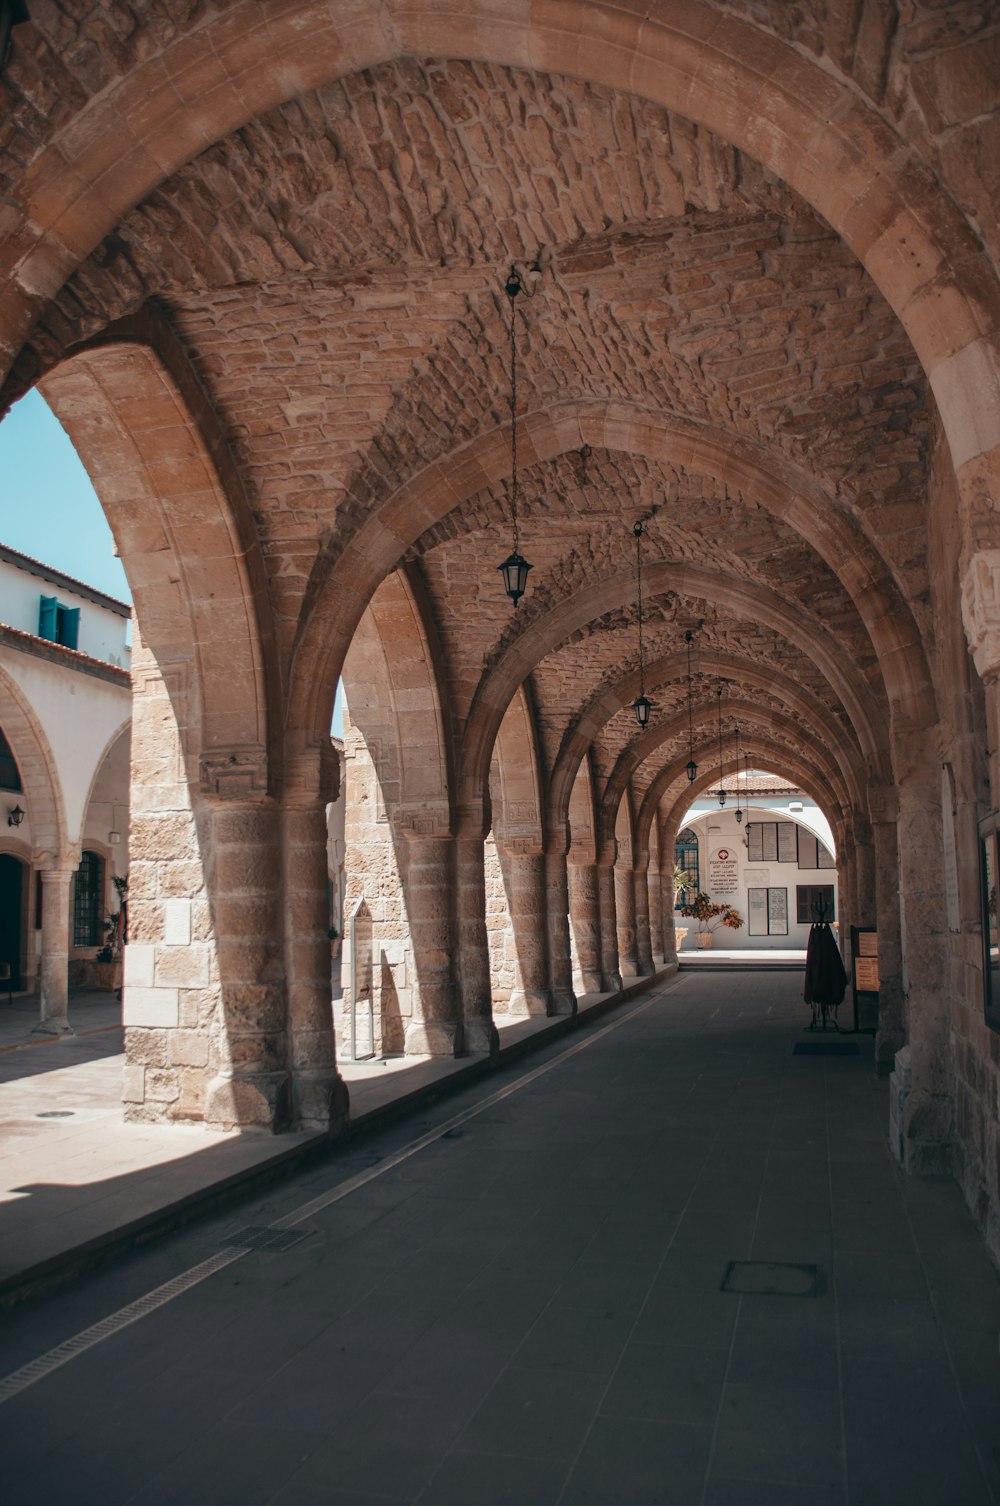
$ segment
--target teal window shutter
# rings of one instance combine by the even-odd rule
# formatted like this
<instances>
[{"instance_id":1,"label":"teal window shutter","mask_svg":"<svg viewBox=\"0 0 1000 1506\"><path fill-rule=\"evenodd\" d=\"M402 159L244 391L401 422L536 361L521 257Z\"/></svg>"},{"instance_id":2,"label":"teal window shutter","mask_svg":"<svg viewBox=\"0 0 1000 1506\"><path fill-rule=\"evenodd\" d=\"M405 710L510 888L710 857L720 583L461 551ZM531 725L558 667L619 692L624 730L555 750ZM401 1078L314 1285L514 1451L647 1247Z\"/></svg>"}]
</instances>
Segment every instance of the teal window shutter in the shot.
<instances>
[{"instance_id":1,"label":"teal window shutter","mask_svg":"<svg viewBox=\"0 0 1000 1506\"><path fill-rule=\"evenodd\" d=\"M72 649L76 649L78 644L80 609L68 609L64 608L59 610L61 619L60 626L61 630L59 640L63 645Z\"/></svg>"},{"instance_id":2,"label":"teal window shutter","mask_svg":"<svg viewBox=\"0 0 1000 1506\"><path fill-rule=\"evenodd\" d=\"M57 638L57 601L55 597L41 596L40 602L38 637L55 642Z\"/></svg>"}]
</instances>

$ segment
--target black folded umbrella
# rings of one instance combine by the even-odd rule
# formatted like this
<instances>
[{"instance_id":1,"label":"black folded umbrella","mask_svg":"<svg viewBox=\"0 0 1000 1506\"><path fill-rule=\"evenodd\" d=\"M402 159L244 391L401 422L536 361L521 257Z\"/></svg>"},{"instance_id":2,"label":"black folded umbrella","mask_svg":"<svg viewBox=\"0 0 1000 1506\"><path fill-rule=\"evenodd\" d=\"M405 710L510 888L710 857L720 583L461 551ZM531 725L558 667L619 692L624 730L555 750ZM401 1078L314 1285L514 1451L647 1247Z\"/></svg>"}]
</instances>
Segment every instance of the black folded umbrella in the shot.
<instances>
[{"instance_id":1,"label":"black folded umbrella","mask_svg":"<svg viewBox=\"0 0 1000 1506\"><path fill-rule=\"evenodd\" d=\"M843 1000L847 984L847 975L836 940L827 922L817 922L811 926L807 946L804 986L804 999L807 1004L820 1005L826 1008L836 1008Z\"/></svg>"}]
</instances>

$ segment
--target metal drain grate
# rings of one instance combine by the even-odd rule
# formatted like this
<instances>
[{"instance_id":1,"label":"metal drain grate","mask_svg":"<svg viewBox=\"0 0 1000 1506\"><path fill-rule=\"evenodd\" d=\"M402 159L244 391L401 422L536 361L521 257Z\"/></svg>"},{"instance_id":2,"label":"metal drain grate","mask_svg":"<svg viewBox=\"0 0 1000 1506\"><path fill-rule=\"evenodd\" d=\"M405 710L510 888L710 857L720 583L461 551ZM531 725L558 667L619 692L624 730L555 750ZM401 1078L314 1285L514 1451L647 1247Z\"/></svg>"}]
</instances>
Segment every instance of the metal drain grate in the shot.
<instances>
[{"instance_id":1,"label":"metal drain grate","mask_svg":"<svg viewBox=\"0 0 1000 1506\"><path fill-rule=\"evenodd\" d=\"M734 1261L729 1263L719 1290L748 1295L811 1297L819 1295L822 1290L822 1273L817 1266L771 1262Z\"/></svg>"},{"instance_id":2,"label":"metal drain grate","mask_svg":"<svg viewBox=\"0 0 1000 1506\"><path fill-rule=\"evenodd\" d=\"M860 1047L857 1042L833 1041L806 1041L796 1043L793 1047L793 1055L858 1056Z\"/></svg>"},{"instance_id":3,"label":"metal drain grate","mask_svg":"<svg viewBox=\"0 0 1000 1506\"><path fill-rule=\"evenodd\" d=\"M248 1226L221 1240L222 1246L254 1251L266 1251L278 1253L286 1251L309 1236L312 1230L281 1229L267 1226Z\"/></svg>"}]
</instances>

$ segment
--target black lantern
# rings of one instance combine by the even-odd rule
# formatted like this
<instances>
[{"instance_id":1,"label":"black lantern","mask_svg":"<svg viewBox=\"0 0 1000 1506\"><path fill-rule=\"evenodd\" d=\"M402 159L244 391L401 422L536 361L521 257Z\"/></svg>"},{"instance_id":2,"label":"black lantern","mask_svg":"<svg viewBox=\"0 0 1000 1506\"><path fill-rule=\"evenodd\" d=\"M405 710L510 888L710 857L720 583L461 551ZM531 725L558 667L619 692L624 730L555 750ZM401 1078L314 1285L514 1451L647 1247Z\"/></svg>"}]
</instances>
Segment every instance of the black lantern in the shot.
<instances>
[{"instance_id":1,"label":"black lantern","mask_svg":"<svg viewBox=\"0 0 1000 1506\"><path fill-rule=\"evenodd\" d=\"M690 629L685 632L685 639L687 646L687 672L688 694L689 734L689 760L687 766L687 777L692 784L697 777L698 766L693 757L693 721L692 698L691 650L693 639L693 633Z\"/></svg>"},{"instance_id":2,"label":"black lantern","mask_svg":"<svg viewBox=\"0 0 1000 1506\"><path fill-rule=\"evenodd\" d=\"M725 807L727 794L723 784L724 775L723 758L722 717L722 700L723 690L720 682L717 693L718 697L719 758L720 763L718 799L720 807Z\"/></svg>"},{"instance_id":3,"label":"black lantern","mask_svg":"<svg viewBox=\"0 0 1000 1506\"><path fill-rule=\"evenodd\" d=\"M521 277L516 268L512 267L505 285L505 291L509 299L511 312L510 337L511 473L510 480L510 495L513 538L513 549L508 558L497 567L503 578L505 591L515 607L526 588L528 572L534 567L521 555L519 548L517 454L517 379L516 356L516 299L523 290Z\"/></svg>"},{"instance_id":4,"label":"black lantern","mask_svg":"<svg viewBox=\"0 0 1000 1506\"><path fill-rule=\"evenodd\" d=\"M738 824L742 824L744 814L741 807L740 788L740 738L738 720L735 725L736 757L737 807L735 814L735 818Z\"/></svg>"},{"instance_id":5,"label":"black lantern","mask_svg":"<svg viewBox=\"0 0 1000 1506\"><path fill-rule=\"evenodd\" d=\"M515 606L520 598L525 593L528 572L533 568L516 549L497 567L503 576L505 590Z\"/></svg>"},{"instance_id":6,"label":"black lantern","mask_svg":"<svg viewBox=\"0 0 1000 1506\"><path fill-rule=\"evenodd\" d=\"M644 659L641 572L641 539L643 532L642 522L636 522L633 530L636 542L637 580L639 656L640 693L633 705L638 725L643 729L647 726L652 706L644 691Z\"/></svg>"},{"instance_id":7,"label":"black lantern","mask_svg":"<svg viewBox=\"0 0 1000 1506\"><path fill-rule=\"evenodd\" d=\"M17 803L15 806L9 810L7 820L8 827L18 828L22 823L26 813Z\"/></svg>"}]
</instances>

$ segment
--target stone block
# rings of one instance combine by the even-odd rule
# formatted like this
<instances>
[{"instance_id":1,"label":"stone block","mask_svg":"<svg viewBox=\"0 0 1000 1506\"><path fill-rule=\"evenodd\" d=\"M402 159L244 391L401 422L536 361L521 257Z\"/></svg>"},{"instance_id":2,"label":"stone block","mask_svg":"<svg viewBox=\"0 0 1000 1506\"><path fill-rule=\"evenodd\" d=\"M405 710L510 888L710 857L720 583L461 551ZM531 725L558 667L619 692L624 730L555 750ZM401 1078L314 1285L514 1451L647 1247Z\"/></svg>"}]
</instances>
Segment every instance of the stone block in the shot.
<instances>
[{"instance_id":1,"label":"stone block","mask_svg":"<svg viewBox=\"0 0 1000 1506\"><path fill-rule=\"evenodd\" d=\"M188 946L191 941L191 901L186 899L176 898L165 900L163 905L164 915L164 927L163 942L169 946Z\"/></svg>"},{"instance_id":2,"label":"stone block","mask_svg":"<svg viewBox=\"0 0 1000 1506\"><path fill-rule=\"evenodd\" d=\"M156 948L155 967L155 986L190 987L197 988L206 986L209 981L210 951L205 946L192 946L171 948L161 945Z\"/></svg>"},{"instance_id":3,"label":"stone block","mask_svg":"<svg viewBox=\"0 0 1000 1506\"><path fill-rule=\"evenodd\" d=\"M142 1103L145 1098L145 1081L146 1069L143 1065L136 1063L129 1063L123 1069L122 1099L125 1104L134 1103Z\"/></svg>"},{"instance_id":4,"label":"stone block","mask_svg":"<svg viewBox=\"0 0 1000 1506\"><path fill-rule=\"evenodd\" d=\"M177 1066L206 1067L209 1060L209 1039L205 1032L180 1029L171 1033L169 1037L169 1053L172 1064Z\"/></svg>"},{"instance_id":5,"label":"stone block","mask_svg":"<svg viewBox=\"0 0 1000 1506\"><path fill-rule=\"evenodd\" d=\"M175 1028L178 1023L179 1010L178 989L174 987L125 987L123 1002L123 1017L125 1026L143 1026L165 1028Z\"/></svg>"},{"instance_id":6,"label":"stone block","mask_svg":"<svg viewBox=\"0 0 1000 1506\"><path fill-rule=\"evenodd\" d=\"M155 949L154 945L130 941L123 953L123 974L126 991L135 988L151 988L154 983L154 967Z\"/></svg>"}]
</instances>

